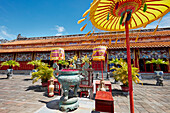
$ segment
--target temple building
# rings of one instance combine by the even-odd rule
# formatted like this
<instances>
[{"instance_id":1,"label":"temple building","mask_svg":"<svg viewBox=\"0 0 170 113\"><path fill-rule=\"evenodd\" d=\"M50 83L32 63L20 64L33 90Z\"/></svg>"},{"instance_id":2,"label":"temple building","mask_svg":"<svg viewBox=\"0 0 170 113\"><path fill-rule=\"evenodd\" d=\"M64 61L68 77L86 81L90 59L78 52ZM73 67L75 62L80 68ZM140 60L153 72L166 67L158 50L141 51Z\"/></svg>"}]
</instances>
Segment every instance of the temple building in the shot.
<instances>
[{"instance_id":1,"label":"temple building","mask_svg":"<svg viewBox=\"0 0 170 113\"><path fill-rule=\"evenodd\" d=\"M107 46L107 55L103 67L105 71L110 71L109 69L110 65L107 62L113 58L118 58L118 59L122 58L126 60L127 59L126 50L126 45L125 32L103 32L101 33L94 33L91 37L91 33L87 36L84 34L69 35L59 36L55 36L33 37L28 38L26 37L22 37L19 33L17 39L9 41L0 44L0 63L4 61L11 60L15 60L20 63L20 67L14 67L14 70L32 70L34 67L26 63L32 60L38 60L42 59L43 62L47 63L52 66L53 62L54 61L50 61L50 53L52 48L58 48L56 47L64 48L65 52L65 58L68 59L76 55L80 58L85 55L91 58L92 53L94 47L99 46ZM150 60L153 58L157 59L160 58L170 62L170 28L159 28L154 34L154 29L131 30L129 35L130 37L131 57L131 61L134 66L139 68L141 73L153 73L156 67L154 64L145 64L146 60ZM92 69L100 71L101 69L100 62L96 61L92 61ZM170 64L168 65L160 65L161 70L166 73L170 73ZM0 72L7 69L9 67L5 66L0 68Z\"/></svg>"}]
</instances>

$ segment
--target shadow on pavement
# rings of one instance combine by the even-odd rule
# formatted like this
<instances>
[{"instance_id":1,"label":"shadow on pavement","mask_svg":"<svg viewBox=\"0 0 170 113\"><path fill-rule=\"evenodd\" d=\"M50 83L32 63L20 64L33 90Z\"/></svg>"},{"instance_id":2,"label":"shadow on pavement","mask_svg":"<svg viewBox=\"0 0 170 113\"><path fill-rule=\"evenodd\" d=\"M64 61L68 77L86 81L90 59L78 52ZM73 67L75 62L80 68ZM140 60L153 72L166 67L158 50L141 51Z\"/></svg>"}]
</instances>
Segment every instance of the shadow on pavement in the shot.
<instances>
[{"instance_id":1,"label":"shadow on pavement","mask_svg":"<svg viewBox=\"0 0 170 113\"><path fill-rule=\"evenodd\" d=\"M34 90L36 92L43 92L47 91L47 87L43 87L40 85L36 85L32 86L26 87L28 88L24 91Z\"/></svg>"},{"instance_id":2,"label":"shadow on pavement","mask_svg":"<svg viewBox=\"0 0 170 113\"><path fill-rule=\"evenodd\" d=\"M156 84L144 83L143 84L144 85L155 86L156 86ZM142 84L143 83L139 83L141 86Z\"/></svg>"},{"instance_id":3,"label":"shadow on pavement","mask_svg":"<svg viewBox=\"0 0 170 113\"><path fill-rule=\"evenodd\" d=\"M59 101L61 100L57 99L55 100L53 100L48 102L39 100L39 102L44 103L45 103L47 108L52 109L59 110Z\"/></svg>"},{"instance_id":4,"label":"shadow on pavement","mask_svg":"<svg viewBox=\"0 0 170 113\"><path fill-rule=\"evenodd\" d=\"M6 78L8 77L4 78L0 78L0 80L8 79Z\"/></svg>"},{"instance_id":5,"label":"shadow on pavement","mask_svg":"<svg viewBox=\"0 0 170 113\"><path fill-rule=\"evenodd\" d=\"M31 79L25 79L22 81L29 81L33 79Z\"/></svg>"},{"instance_id":6,"label":"shadow on pavement","mask_svg":"<svg viewBox=\"0 0 170 113\"><path fill-rule=\"evenodd\" d=\"M123 96L127 97L128 96L128 92L123 92L122 90L116 89L112 89L112 94L113 98L115 96Z\"/></svg>"}]
</instances>

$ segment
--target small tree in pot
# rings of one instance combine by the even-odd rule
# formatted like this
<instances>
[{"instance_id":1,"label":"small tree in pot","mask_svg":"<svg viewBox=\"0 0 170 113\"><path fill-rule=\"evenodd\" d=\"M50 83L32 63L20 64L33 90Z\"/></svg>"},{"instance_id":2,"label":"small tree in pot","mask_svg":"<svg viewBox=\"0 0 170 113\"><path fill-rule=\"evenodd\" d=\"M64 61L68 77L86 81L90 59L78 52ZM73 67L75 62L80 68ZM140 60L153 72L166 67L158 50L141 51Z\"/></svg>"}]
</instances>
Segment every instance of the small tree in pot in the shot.
<instances>
[{"instance_id":1,"label":"small tree in pot","mask_svg":"<svg viewBox=\"0 0 170 113\"><path fill-rule=\"evenodd\" d=\"M121 59L117 61L117 65L118 63L120 67L113 66L111 69L111 70L114 69L114 71L112 72L114 75L114 77L116 81L120 81L122 84L121 86L122 90L126 92L129 91L129 87L128 76L128 66L126 62L124 61L122 60L124 59ZM132 80L136 83L137 83L141 82L139 78L138 79L139 73L138 75L139 69L135 67L132 66L134 65L131 66L132 70Z\"/></svg>"},{"instance_id":2,"label":"small tree in pot","mask_svg":"<svg viewBox=\"0 0 170 113\"><path fill-rule=\"evenodd\" d=\"M39 66L38 64L37 70L39 70L37 72L33 72L32 75L32 77L33 81L31 82L35 83L36 82L40 79L41 79L42 85L43 87L47 86L48 79L49 80L52 76L54 79L53 71L54 71L52 67L49 68L48 66L50 66L48 64L41 62Z\"/></svg>"},{"instance_id":3,"label":"small tree in pot","mask_svg":"<svg viewBox=\"0 0 170 113\"><path fill-rule=\"evenodd\" d=\"M7 78L12 78L13 73L13 69L11 69L15 66L18 66L19 68L20 64L14 60L8 60L10 61L6 61L1 63L1 67L4 66L9 66L9 69L7 69L8 73L7 74Z\"/></svg>"},{"instance_id":4,"label":"small tree in pot","mask_svg":"<svg viewBox=\"0 0 170 113\"><path fill-rule=\"evenodd\" d=\"M34 67L34 68L30 74L31 76L33 72L37 72L37 69L36 69L38 65L42 64L41 63L41 60L34 60L27 63L28 64L35 66Z\"/></svg>"}]
</instances>

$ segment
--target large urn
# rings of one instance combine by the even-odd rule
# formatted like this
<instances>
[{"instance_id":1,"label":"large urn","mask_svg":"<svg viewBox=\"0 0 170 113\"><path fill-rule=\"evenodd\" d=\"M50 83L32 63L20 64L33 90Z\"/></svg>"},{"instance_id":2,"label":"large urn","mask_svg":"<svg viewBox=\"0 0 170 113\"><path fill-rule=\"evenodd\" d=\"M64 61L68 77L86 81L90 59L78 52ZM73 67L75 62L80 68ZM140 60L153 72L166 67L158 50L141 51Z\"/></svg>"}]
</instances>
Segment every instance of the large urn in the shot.
<instances>
[{"instance_id":1,"label":"large urn","mask_svg":"<svg viewBox=\"0 0 170 113\"><path fill-rule=\"evenodd\" d=\"M64 69L60 71L59 72L58 80L61 85L62 83L63 95L60 99L60 102L59 107L61 111L68 111L72 110L77 109L79 105L77 95L77 91L79 87L80 82L83 77L83 76L80 75L78 70L68 69ZM74 93L73 91L71 95L69 92L69 87L72 85L74 85Z\"/></svg>"}]
</instances>

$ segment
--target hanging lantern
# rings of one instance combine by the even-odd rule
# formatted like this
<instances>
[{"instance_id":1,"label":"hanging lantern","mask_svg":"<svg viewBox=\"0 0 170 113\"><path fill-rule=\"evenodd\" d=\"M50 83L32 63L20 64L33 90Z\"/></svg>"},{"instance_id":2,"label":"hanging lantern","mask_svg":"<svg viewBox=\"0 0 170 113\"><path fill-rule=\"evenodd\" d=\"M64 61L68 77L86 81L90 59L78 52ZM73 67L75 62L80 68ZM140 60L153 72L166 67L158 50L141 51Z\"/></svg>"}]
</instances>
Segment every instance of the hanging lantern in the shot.
<instances>
[{"instance_id":1,"label":"hanging lantern","mask_svg":"<svg viewBox=\"0 0 170 113\"><path fill-rule=\"evenodd\" d=\"M106 51L107 47L105 46L97 46L99 47L94 47L93 50L93 54L92 55L93 61L105 61Z\"/></svg>"},{"instance_id":2,"label":"hanging lantern","mask_svg":"<svg viewBox=\"0 0 170 113\"><path fill-rule=\"evenodd\" d=\"M51 60L65 60L65 58L64 49L62 48L54 48L51 50L50 59Z\"/></svg>"}]
</instances>

